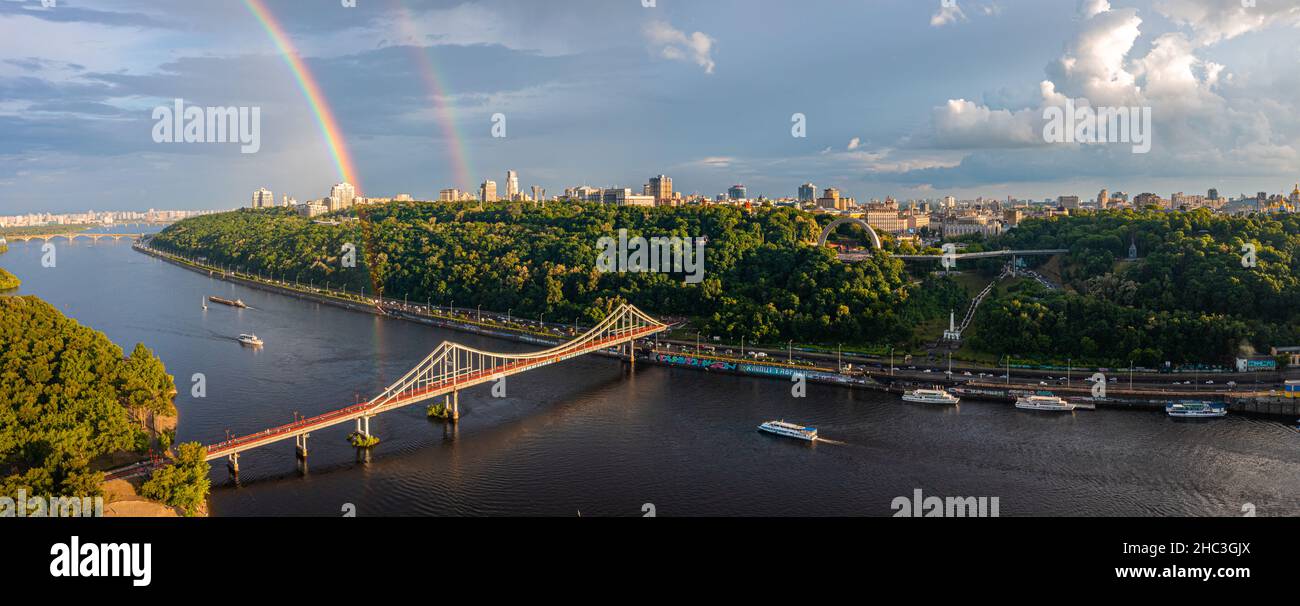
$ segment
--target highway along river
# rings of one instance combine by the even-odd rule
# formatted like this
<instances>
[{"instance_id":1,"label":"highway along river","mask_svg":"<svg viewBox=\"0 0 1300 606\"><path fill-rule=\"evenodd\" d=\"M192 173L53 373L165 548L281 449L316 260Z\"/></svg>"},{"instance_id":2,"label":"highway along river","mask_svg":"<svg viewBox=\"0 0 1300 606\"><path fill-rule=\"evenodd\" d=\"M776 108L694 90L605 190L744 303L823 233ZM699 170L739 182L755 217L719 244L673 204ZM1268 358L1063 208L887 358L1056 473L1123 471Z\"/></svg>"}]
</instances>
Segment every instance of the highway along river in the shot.
<instances>
[{"instance_id":1,"label":"highway along river","mask_svg":"<svg viewBox=\"0 0 1300 606\"><path fill-rule=\"evenodd\" d=\"M382 442L364 462L346 441L349 425L312 434L308 470L299 472L292 440L244 454L237 485L220 460L213 464L212 515L339 515L354 507L357 515L641 515L647 503L660 515L892 515L891 502L899 496L998 497L1000 515L1244 515L1300 515L1300 435L1284 422L1236 416L1210 422L1177 422L1157 412L1104 410L1059 414L1020 412L1006 404L966 401L956 409L904 403L889 395L809 383L806 398L793 398L790 383L639 364L632 376L614 359L584 357L508 379L506 398L493 398L487 385L462 393L459 425L428 421L422 404L379 416L370 425ZM219 442L230 433L242 435L352 404L377 393L447 339L488 350L523 351L534 347L358 313L225 283L134 252L128 242L57 241L57 267L41 268L41 242L11 244L0 264L24 280L20 293L37 295L128 349L139 341L154 349L177 380L180 441ZM809 444L759 433L755 426L772 418L815 426L833 442ZM244 300L247 310L201 303L207 295ZM258 351L235 342L240 333L255 333L266 342ZM206 380L206 398L191 397L192 377L200 372Z\"/></svg>"}]
</instances>

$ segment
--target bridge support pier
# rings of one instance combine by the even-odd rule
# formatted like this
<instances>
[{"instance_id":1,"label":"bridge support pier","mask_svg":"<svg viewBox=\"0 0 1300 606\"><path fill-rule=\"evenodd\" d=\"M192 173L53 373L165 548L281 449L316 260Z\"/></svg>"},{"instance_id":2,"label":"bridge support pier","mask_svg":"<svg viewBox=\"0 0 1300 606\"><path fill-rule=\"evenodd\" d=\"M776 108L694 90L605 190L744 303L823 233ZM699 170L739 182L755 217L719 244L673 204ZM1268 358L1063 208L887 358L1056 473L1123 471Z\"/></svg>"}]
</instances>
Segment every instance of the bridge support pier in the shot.
<instances>
[{"instance_id":1,"label":"bridge support pier","mask_svg":"<svg viewBox=\"0 0 1300 606\"><path fill-rule=\"evenodd\" d=\"M307 440L310 434L304 434L295 437L296 454L298 459L304 460L308 457Z\"/></svg>"},{"instance_id":2,"label":"bridge support pier","mask_svg":"<svg viewBox=\"0 0 1300 606\"><path fill-rule=\"evenodd\" d=\"M238 476L239 470L239 453L235 453L228 456L228 469L232 476Z\"/></svg>"},{"instance_id":3,"label":"bridge support pier","mask_svg":"<svg viewBox=\"0 0 1300 606\"><path fill-rule=\"evenodd\" d=\"M358 417L356 420L357 426L356 433L368 438L371 437L369 423L370 417Z\"/></svg>"},{"instance_id":4,"label":"bridge support pier","mask_svg":"<svg viewBox=\"0 0 1300 606\"><path fill-rule=\"evenodd\" d=\"M453 392L451 397L450 418L453 421L458 421L459 417L459 391Z\"/></svg>"}]
</instances>

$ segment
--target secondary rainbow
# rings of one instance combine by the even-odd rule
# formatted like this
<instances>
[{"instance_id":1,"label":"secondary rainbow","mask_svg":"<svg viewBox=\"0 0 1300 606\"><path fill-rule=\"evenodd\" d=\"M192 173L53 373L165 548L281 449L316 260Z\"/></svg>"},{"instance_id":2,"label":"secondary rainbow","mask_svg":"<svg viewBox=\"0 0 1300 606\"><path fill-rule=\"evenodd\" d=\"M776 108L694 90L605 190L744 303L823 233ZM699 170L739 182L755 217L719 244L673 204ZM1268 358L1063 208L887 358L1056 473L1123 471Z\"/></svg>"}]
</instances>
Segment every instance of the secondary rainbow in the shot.
<instances>
[{"instance_id":1,"label":"secondary rainbow","mask_svg":"<svg viewBox=\"0 0 1300 606\"><path fill-rule=\"evenodd\" d=\"M444 138L447 142L447 152L450 157L457 186L462 191L470 191L474 186L464 141L457 128L457 122L453 108L446 93L447 88L427 48L422 45L413 15L401 0L394 0L398 16L398 25L404 38L403 42L411 49L429 97L435 108L437 119Z\"/></svg>"},{"instance_id":2,"label":"secondary rainbow","mask_svg":"<svg viewBox=\"0 0 1300 606\"><path fill-rule=\"evenodd\" d=\"M267 7L264 0L243 0L245 5L267 33L292 71L316 118L337 168L341 180L355 186L358 192L362 190L354 164L334 115L324 96L316 79L306 65L284 29Z\"/></svg>"}]
</instances>

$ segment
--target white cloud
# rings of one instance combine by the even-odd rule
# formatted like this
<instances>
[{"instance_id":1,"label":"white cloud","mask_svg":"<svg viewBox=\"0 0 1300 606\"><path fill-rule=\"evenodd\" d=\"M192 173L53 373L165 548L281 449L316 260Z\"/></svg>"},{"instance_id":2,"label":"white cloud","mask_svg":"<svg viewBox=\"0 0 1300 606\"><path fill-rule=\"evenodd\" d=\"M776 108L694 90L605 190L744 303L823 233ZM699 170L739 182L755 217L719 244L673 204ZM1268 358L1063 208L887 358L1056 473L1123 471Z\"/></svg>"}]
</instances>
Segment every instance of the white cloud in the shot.
<instances>
[{"instance_id":1,"label":"white cloud","mask_svg":"<svg viewBox=\"0 0 1300 606\"><path fill-rule=\"evenodd\" d=\"M1176 23L1189 27L1194 31L1196 42L1200 45L1209 45L1254 31L1278 25L1300 26L1300 5L1288 0L1259 0L1253 7L1244 7L1240 2L1223 0L1158 0L1154 6L1156 10Z\"/></svg>"},{"instance_id":2,"label":"white cloud","mask_svg":"<svg viewBox=\"0 0 1300 606\"><path fill-rule=\"evenodd\" d=\"M855 150L859 148L861 144L860 137L853 137L849 142L847 146L847 150Z\"/></svg>"},{"instance_id":3,"label":"white cloud","mask_svg":"<svg viewBox=\"0 0 1300 606\"><path fill-rule=\"evenodd\" d=\"M966 21L967 18L963 11L954 1L951 5L940 7L931 18L930 23L931 27L942 27L960 21Z\"/></svg>"},{"instance_id":4,"label":"white cloud","mask_svg":"<svg viewBox=\"0 0 1300 606\"><path fill-rule=\"evenodd\" d=\"M705 73L712 74L716 65L712 55L715 40L703 32L686 33L663 21L650 21L644 29L644 34L654 51L666 59L693 62L704 69Z\"/></svg>"},{"instance_id":5,"label":"white cloud","mask_svg":"<svg viewBox=\"0 0 1300 606\"><path fill-rule=\"evenodd\" d=\"M1142 20L1132 8L1112 8L1107 0L1085 0L1081 6L1081 24L1060 58L1047 65L1048 78L1040 83L1040 100L1026 107L1008 109L991 106L956 98L932 110L931 131L903 142L907 147L970 151L968 157L993 151L1043 146L1043 154L1059 154L1063 161L1079 162L1077 145L1045 144L1042 132L1044 108L1062 105L1066 99L1085 99L1091 106L1132 106L1152 108L1153 153L1137 160L1126 146L1090 150L1092 162L1114 153L1108 162L1129 163L1151 173L1256 174L1294 171L1300 153L1294 144L1300 125L1293 117L1299 109L1296 96L1245 88L1226 66L1198 55L1203 39L1223 39L1226 23L1209 23L1216 16L1236 14L1233 10L1206 7L1226 3L1194 0L1167 0L1164 10L1182 10L1199 39L1178 31L1160 34L1145 51L1138 51ZM1251 23L1278 22L1291 19L1296 10L1273 7L1271 17Z\"/></svg>"}]
</instances>

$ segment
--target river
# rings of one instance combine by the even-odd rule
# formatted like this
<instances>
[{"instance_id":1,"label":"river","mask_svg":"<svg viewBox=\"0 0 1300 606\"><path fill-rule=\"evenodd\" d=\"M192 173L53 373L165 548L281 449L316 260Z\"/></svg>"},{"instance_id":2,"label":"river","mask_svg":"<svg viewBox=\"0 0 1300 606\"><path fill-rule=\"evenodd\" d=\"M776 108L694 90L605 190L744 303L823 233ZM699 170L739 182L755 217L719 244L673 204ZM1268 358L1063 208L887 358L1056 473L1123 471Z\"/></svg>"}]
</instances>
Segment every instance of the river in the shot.
<instances>
[{"instance_id":1,"label":"river","mask_svg":"<svg viewBox=\"0 0 1300 606\"><path fill-rule=\"evenodd\" d=\"M1217 515L1300 515L1300 433L1281 421L1237 416L1210 422L1178 422L1157 412L1102 410L1061 415L1018 411L1006 404L967 401L954 409L905 404L892 395L810 384L805 398L794 398L787 382L640 365L630 374L614 359L585 357L509 378L505 398L493 398L487 385L462 393L460 424L430 422L419 405L373 418L370 429L383 441L364 462L345 440L350 424L312 435L308 468L297 468L292 440L244 454L237 484L221 462L213 462L211 512L218 516L340 515L353 510L358 516L453 515L639 516L652 509L657 515L892 515L891 503L899 496L996 497L1003 516ZM12 243L0 264L24 280L19 293L39 296L82 323L105 333L127 351L138 341L153 349L177 379L180 441L214 442L292 421L295 412L312 416L371 397L447 339L488 350L523 351L534 347L363 314L225 283L134 252L128 242L56 241L56 267L41 267L41 242ZM807 444L758 433L755 425L773 418L815 426L832 442ZM242 299L252 308L243 310L201 303L207 294ZM267 343L259 350L242 347L234 338L253 331ZM203 376L207 397L195 398L191 392L195 373Z\"/></svg>"}]
</instances>

